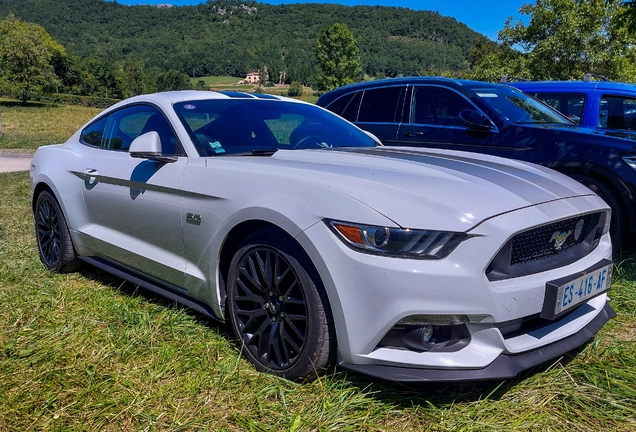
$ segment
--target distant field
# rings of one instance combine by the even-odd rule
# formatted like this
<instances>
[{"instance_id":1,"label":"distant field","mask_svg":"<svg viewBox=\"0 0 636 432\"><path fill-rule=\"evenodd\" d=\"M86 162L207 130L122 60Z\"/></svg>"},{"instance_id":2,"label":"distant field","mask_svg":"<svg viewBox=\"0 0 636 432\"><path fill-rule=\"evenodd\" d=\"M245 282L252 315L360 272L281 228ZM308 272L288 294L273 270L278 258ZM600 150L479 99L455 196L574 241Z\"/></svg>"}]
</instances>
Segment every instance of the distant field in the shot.
<instances>
[{"instance_id":1,"label":"distant field","mask_svg":"<svg viewBox=\"0 0 636 432\"><path fill-rule=\"evenodd\" d=\"M245 84L236 84L244 78L225 76L209 76L205 77L201 77L191 78L191 83L194 89L200 80L204 81L206 85L210 87L210 90L222 90L252 92L257 89L257 85ZM286 86L266 87L261 87L261 91L264 93L282 96L287 96L289 86L285 85ZM303 87L303 97L297 98L315 104L318 98L317 96L313 96L314 90L309 87Z\"/></svg>"},{"instance_id":2,"label":"distant field","mask_svg":"<svg viewBox=\"0 0 636 432\"><path fill-rule=\"evenodd\" d=\"M222 85L231 85L237 83L245 78L242 77L220 76L206 76L204 77L200 77L190 78L191 83L194 87L198 82L198 81L203 80L206 85L211 85L215 86Z\"/></svg>"}]
</instances>

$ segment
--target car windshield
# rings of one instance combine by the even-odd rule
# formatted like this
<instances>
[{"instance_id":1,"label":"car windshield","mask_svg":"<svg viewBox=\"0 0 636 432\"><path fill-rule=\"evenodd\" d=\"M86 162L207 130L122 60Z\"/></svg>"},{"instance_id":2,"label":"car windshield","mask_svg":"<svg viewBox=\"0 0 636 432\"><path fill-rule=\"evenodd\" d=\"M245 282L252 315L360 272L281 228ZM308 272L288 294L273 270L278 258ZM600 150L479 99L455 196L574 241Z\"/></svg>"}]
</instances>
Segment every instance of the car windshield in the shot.
<instances>
[{"instance_id":1,"label":"car windshield","mask_svg":"<svg viewBox=\"0 0 636 432\"><path fill-rule=\"evenodd\" d=\"M189 101L175 104L174 109L188 132L200 156L216 156L232 154L267 154L280 149L327 149L345 147L373 147L379 145L372 137L334 114L313 105L261 98L232 98Z\"/></svg>"},{"instance_id":2,"label":"car windshield","mask_svg":"<svg viewBox=\"0 0 636 432\"><path fill-rule=\"evenodd\" d=\"M558 112L537 100L512 87L503 85L493 86L485 86L473 85L470 89L486 103L508 121L517 124L573 124L570 120Z\"/></svg>"}]
</instances>

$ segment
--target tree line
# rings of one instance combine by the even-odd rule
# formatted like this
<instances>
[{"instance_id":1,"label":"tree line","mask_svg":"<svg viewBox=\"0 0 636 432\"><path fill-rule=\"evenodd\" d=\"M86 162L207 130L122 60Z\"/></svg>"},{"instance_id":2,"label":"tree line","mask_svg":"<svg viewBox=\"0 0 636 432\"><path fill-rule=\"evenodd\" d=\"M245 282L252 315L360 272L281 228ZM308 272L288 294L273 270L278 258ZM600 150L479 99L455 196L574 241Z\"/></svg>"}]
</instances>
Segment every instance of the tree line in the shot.
<instances>
[{"instance_id":1,"label":"tree line","mask_svg":"<svg viewBox=\"0 0 636 432\"><path fill-rule=\"evenodd\" d=\"M70 53L81 59L98 58L109 64L139 63L148 71L180 71L192 77L215 75L245 76L247 72L262 69L265 65L273 79L278 80L278 71L285 71L286 81L299 81L306 85L314 85L318 78L315 73L317 63L313 48L322 29L337 22L345 24L351 31L359 45L361 68L364 74L375 77L411 75L425 71L469 71L469 51L484 37L453 18L444 17L435 12L410 10L398 7L360 6L353 7L330 4L303 4L271 5L248 0L209 0L201 5L160 8L149 6L125 6L114 2L97 0L0 0L0 19L11 13L22 20L40 25Z\"/></svg>"},{"instance_id":2,"label":"tree line","mask_svg":"<svg viewBox=\"0 0 636 432\"><path fill-rule=\"evenodd\" d=\"M364 75L375 77L406 75L442 75L497 81L503 75L534 79L579 79L589 71L615 80L636 82L636 9L631 2L616 0L539 0L521 7L520 12L528 18L523 21L506 20L496 42L491 41L452 19L442 17L436 13L392 7L350 7L334 5L267 5L248 0L209 0L203 5L160 8L149 6L125 6L101 0L0 0L0 90L20 97L24 101L31 95L41 93L66 93L119 99L141 93L190 87L189 77L212 75L244 76L247 71L260 70L273 84L283 76L285 81L294 83L294 92L302 91L301 84L324 90L362 79Z\"/></svg>"}]
</instances>

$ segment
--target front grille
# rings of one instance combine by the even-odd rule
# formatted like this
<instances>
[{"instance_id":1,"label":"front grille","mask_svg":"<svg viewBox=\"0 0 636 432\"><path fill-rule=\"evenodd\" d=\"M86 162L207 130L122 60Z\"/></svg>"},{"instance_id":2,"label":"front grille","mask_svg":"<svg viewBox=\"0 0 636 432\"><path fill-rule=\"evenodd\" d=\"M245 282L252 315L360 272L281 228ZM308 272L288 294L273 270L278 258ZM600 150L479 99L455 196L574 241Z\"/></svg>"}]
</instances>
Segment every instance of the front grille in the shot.
<instances>
[{"instance_id":1,"label":"front grille","mask_svg":"<svg viewBox=\"0 0 636 432\"><path fill-rule=\"evenodd\" d=\"M578 216L544 225L516 234L506 243L491 262L486 271L487 278L492 281L522 276L552 269L570 264L590 253L598 244L602 235L605 222L606 213L598 212Z\"/></svg>"},{"instance_id":2,"label":"front grille","mask_svg":"<svg viewBox=\"0 0 636 432\"><path fill-rule=\"evenodd\" d=\"M586 233L592 215L588 214L583 216L565 220L536 228L516 235L512 240L512 250L511 254L510 265L516 265L543 259L560 254L582 242L585 238L584 233Z\"/></svg>"}]
</instances>

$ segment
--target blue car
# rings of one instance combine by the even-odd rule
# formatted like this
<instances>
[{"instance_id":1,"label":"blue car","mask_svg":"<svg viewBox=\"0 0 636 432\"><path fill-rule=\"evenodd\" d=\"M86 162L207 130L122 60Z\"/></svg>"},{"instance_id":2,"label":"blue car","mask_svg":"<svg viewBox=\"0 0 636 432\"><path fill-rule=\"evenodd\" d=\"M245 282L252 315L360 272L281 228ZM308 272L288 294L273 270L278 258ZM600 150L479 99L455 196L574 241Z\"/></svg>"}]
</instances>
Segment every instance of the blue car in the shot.
<instances>
[{"instance_id":1,"label":"blue car","mask_svg":"<svg viewBox=\"0 0 636 432\"><path fill-rule=\"evenodd\" d=\"M627 131L601 131L597 128L583 128L565 116L536 99L508 85L433 77L407 77L364 82L345 86L322 95L317 103L336 113L377 136L385 145L441 148L477 152L538 163L564 173L586 185L604 199L612 207L611 233L615 251L633 244L632 239L636 231L636 148ZM586 113L582 110L578 117L585 119Z\"/></svg>"},{"instance_id":2,"label":"blue car","mask_svg":"<svg viewBox=\"0 0 636 432\"><path fill-rule=\"evenodd\" d=\"M533 81L511 82L511 85L541 100L562 113L575 122L584 127L597 129L597 133L603 133L626 138L636 139L636 84L602 81L588 81Z\"/></svg>"}]
</instances>

